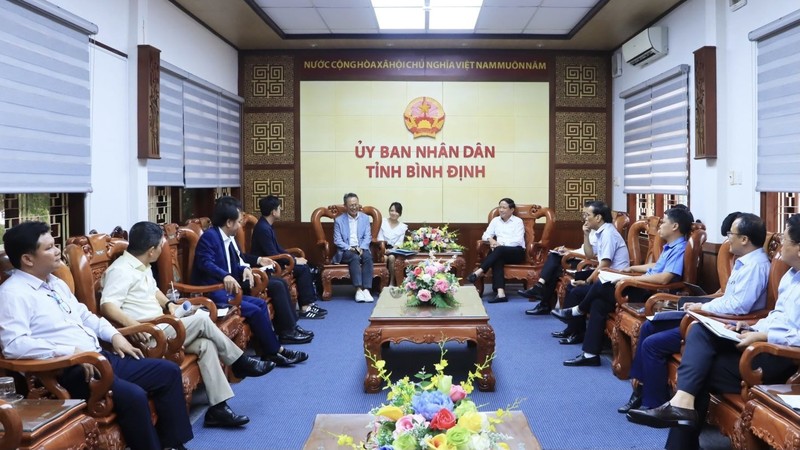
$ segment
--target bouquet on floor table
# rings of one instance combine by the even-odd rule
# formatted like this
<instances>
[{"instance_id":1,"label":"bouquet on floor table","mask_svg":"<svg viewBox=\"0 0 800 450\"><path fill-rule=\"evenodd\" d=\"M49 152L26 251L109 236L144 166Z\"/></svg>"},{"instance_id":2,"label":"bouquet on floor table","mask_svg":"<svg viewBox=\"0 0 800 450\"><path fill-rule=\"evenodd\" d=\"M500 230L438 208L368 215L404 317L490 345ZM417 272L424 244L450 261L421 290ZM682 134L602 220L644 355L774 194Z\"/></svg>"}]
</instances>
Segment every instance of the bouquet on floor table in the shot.
<instances>
[{"instance_id":1,"label":"bouquet on floor table","mask_svg":"<svg viewBox=\"0 0 800 450\"><path fill-rule=\"evenodd\" d=\"M368 354L381 379L386 382L387 402L371 410L372 419L366 441L355 442L352 437L344 434L336 435L339 446L348 446L356 450L508 450L507 441L514 438L496 431L495 425L502 422L511 410L518 407L519 400L505 409L498 409L494 417L478 411L478 407L468 396L473 390L473 379L482 377L481 373L491 361L492 355L482 364L476 364L475 370L469 373L467 380L458 384L453 384L452 377L443 373L448 364L445 355L444 343L440 343L440 362L434 365L435 374L427 374L424 368L414 377L419 381L411 381L407 376L394 383L390 379L391 374L385 371L385 361L376 359Z\"/></svg>"},{"instance_id":2,"label":"bouquet on floor table","mask_svg":"<svg viewBox=\"0 0 800 450\"><path fill-rule=\"evenodd\" d=\"M431 256L415 265L409 265L406 269L406 277L402 283L402 289L408 299L407 306L413 306L430 305L441 308L451 308L459 304L453 295L458 291L459 285L458 278L450 272L451 265L455 256L445 262L436 259L431 251Z\"/></svg>"},{"instance_id":3,"label":"bouquet on floor table","mask_svg":"<svg viewBox=\"0 0 800 450\"><path fill-rule=\"evenodd\" d=\"M433 251L438 252L446 252L461 251L465 248L456 242L457 232L448 230L448 226L446 224L443 228L436 227L424 226L416 230L412 231L406 239L398 248L406 250L425 252Z\"/></svg>"}]
</instances>

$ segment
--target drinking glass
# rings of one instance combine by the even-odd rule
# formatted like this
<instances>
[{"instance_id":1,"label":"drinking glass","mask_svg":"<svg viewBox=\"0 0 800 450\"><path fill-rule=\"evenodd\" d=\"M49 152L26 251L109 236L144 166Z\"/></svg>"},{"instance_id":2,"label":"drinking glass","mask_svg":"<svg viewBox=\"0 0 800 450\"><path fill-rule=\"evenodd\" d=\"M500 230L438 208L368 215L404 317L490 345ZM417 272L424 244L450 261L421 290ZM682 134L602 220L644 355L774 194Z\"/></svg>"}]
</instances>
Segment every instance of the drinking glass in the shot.
<instances>
[{"instance_id":1,"label":"drinking glass","mask_svg":"<svg viewBox=\"0 0 800 450\"><path fill-rule=\"evenodd\" d=\"M11 403L21 399L23 397L16 393L15 381L14 381L13 377L6 376L4 377L0 377L0 399L8 403Z\"/></svg>"}]
</instances>

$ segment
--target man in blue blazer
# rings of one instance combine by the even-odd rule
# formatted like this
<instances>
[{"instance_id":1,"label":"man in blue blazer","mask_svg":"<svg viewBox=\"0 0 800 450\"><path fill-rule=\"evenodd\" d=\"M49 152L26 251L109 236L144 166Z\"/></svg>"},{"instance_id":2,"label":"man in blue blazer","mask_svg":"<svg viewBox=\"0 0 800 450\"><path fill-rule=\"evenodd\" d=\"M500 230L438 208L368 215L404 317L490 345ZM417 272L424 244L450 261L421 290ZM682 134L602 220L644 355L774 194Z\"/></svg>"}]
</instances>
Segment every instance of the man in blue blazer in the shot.
<instances>
[{"instance_id":1,"label":"man in blue blazer","mask_svg":"<svg viewBox=\"0 0 800 450\"><path fill-rule=\"evenodd\" d=\"M348 265L352 284L356 289L355 302L373 302L373 298L368 288L372 284L373 276L373 262L370 250L370 245L372 238L369 217L360 211L359 197L353 193L347 193L344 197L344 203L347 213L337 217L334 222L334 244L337 248L337 252L331 261L335 264L343 263Z\"/></svg>"},{"instance_id":2,"label":"man in blue blazer","mask_svg":"<svg viewBox=\"0 0 800 450\"><path fill-rule=\"evenodd\" d=\"M236 198L225 196L217 199L211 220L212 226L201 235L197 245L191 279L193 284L198 285L224 284L226 288L209 293L208 297L221 307L227 307L229 299L242 288L244 282L246 290L253 282L253 274L248 264L271 265L272 261L264 257L255 257L240 253L235 241L235 236L241 225L242 217L241 204ZM278 342L275 333L279 335L281 343L291 343L300 344L310 342L314 335L297 326L295 313L291 304L287 285L283 280L271 277L267 289L270 295L275 313L274 330L270 321L267 303L262 299L243 294L240 307L243 316L248 322L264 353L262 357L280 366L287 366L308 359L307 353L282 348Z\"/></svg>"},{"instance_id":3,"label":"man in blue blazer","mask_svg":"<svg viewBox=\"0 0 800 450\"><path fill-rule=\"evenodd\" d=\"M278 242L273 227L273 223L281 218L280 199L272 194L259 200L259 206L262 215L256 224L251 237L251 254L272 257L279 264L284 267L290 261L274 258L275 255L288 253ZM300 317L311 319L323 319L328 311L316 305L317 296L313 283L311 271L305 258L293 257L295 265L292 273L296 281L298 297L298 303L300 307Z\"/></svg>"}]
</instances>

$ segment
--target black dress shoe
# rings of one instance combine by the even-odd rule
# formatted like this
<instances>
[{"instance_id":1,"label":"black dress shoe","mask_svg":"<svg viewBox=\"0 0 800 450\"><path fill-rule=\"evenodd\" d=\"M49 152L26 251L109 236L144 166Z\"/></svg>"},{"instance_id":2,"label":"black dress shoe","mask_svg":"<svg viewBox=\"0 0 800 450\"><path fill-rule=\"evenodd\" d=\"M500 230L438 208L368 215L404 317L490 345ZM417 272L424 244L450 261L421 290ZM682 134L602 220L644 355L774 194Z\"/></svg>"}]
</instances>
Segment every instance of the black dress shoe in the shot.
<instances>
[{"instance_id":1,"label":"black dress shoe","mask_svg":"<svg viewBox=\"0 0 800 450\"><path fill-rule=\"evenodd\" d=\"M270 355L265 355L264 359L280 367L286 367L304 361L308 359L308 354L304 352L284 349L278 353Z\"/></svg>"},{"instance_id":2,"label":"black dress shoe","mask_svg":"<svg viewBox=\"0 0 800 450\"><path fill-rule=\"evenodd\" d=\"M487 301L489 302L487 303L499 303L508 302L508 300L507 296L499 297L500 296L495 296Z\"/></svg>"},{"instance_id":3,"label":"black dress shoe","mask_svg":"<svg viewBox=\"0 0 800 450\"><path fill-rule=\"evenodd\" d=\"M224 401L209 408L205 415L204 422L204 427L238 427L247 424L250 420L246 415L238 415L233 412L227 404Z\"/></svg>"},{"instance_id":4,"label":"black dress shoe","mask_svg":"<svg viewBox=\"0 0 800 450\"><path fill-rule=\"evenodd\" d=\"M572 308L564 308L560 309L555 309L550 312L550 314L562 321L566 323L570 321L574 317L573 313Z\"/></svg>"},{"instance_id":5,"label":"black dress shoe","mask_svg":"<svg viewBox=\"0 0 800 450\"><path fill-rule=\"evenodd\" d=\"M525 290L518 290L517 293L522 296L526 298L538 300L542 300L544 293L544 288L541 284L537 283L532 288Z\"/></svg>"},{"instance_id":6,"label":"black dress shoe","mask_svg":"<svg viewBox=\"0 0 800 450\"><path fill-rule=\"evenodd\" d=\"M559 331L551 332L551 336L555 338L565 338L571 335L571 333L570 333L565 330L563 331Z\"/></svg>"},{"instance_id":7,"label":"black dress shoe","mask_svg":"<svg viewBox=\"0 0 800 450\"><path fill-rule=\"evenodd\" d=\"M641 386L640 388L634 390L626 404L618 408L618 412L624 414L628 413L631 410L640 408L642 401L642 397Z\"/></svg>"},{"instance_id":8,"label":"black dress shoe","mask_svg":"<svg viewBox=\"0 0 800 450\"><path fill-rule=\"evenodd\" d=\"M576 333L568 336L559 340L559 344L564 345L570 345L579 344L583 342L584 338L584 336Z\"/></svg>"},{"instance_id":9,"label":"black dress shoe","mask_svg":"<svg viewBox=\"0 0 800 450\"><path fill-rule=\"evenodd\" d=\"M467 278L467 280L471 283L475 283L477 279L477 276L474 274L476 273L471 273Z\"/></svg>"},{"instance_id":10,"label":"black dress shoe","mask_svg":"<svg viewBox=\"0 0 800 450\"><path fill-rule=\"evenodd\" d=\"M564 361L563 364L565 366L600 366L601 364L599 354L592 357L586 357L583 352L574 358Z\"/></svg>"},{"instance_id":11,"label":"black dress shoe","mask_svg":"<svg viewBox=\"0 0 800 450\"><path fill-rule=\"evenodd\" d=\"M251 356L241 355L231 366L234 377L242 379L248 377L259 377L264 375L271 371L275 366L275 364L250 357Z\"/></svg>"},{"instance_id":12,"label":"black dress shoe","mask_svg":"<svg viewBox=\"0 0 800 450\"><path fill-rule=\"evenodd\" d=\"M550 306L543 301L540 301L538 305L531 309L526 310L525 313L527 315L545 315L551 312Z\"/></svg>"},{"instance_id":13,"label":"black dress shoe","mask_svg":"<svg viewBox=\"0 0 800 450\"><path fill-rule=\"evenodd\" d=\"M692 409L681 408L670 405L669 402L655 408L646 410L638 409L631 409L626 416L629 421L635 423L648 426L654 428L669 428L677 426L690 427L697 427L699 424L698 415L696 411Z\"/></svg>"},{"instance_id":14,"label":"black dress shoe","mask_svg":"<svg viewBox=\"0 0 800 450\"><path fill-rule=\"evenodd\" d=\"M300 325L295 325L295 326L294 330L300 333L301 334L307 335L313 338L314 337L314 333L299 326Z\"/></svg>"},{"instance_id":15,"label":"black dress shoe","mask_svg":"<svg viewBox=\"0 0 800 450\"><path fill-rule=\"evenodd\" d=\"M290 331L292 332L287 332L279 334L280 344L303 344L311 342L312 337L308 335L300 333L295 330Z\"/></svg>"}]
</instances>

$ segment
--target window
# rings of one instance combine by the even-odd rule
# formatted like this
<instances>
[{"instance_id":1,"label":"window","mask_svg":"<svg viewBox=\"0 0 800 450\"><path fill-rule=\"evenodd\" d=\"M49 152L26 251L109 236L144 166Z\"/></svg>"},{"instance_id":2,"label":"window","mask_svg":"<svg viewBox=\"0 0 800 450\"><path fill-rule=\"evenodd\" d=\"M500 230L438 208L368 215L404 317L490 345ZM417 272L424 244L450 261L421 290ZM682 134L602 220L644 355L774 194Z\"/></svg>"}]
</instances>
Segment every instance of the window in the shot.
<instances>
[{"instance_id":1,"label":"window","mask_svg":"<svg viewBox=\"0 0 800 450\"><path fill-rule=\"evenodd\" d=\"M786 221L790 216L800 213L800 193L794 192L771 192L767 193L762 193L761 202L761 216L764 220L768 231L777 232L783 232L786 226Z\"/></svg>"},{"instance_id":2,"label":"window","mask_svg":"<svg viewBox=\"0 0 800 450\"><path fill-rule=\"evenodd\" d=\"M0 224L0 248L2 248L2 237L7 229L17 225L22 222L32 220L45 222L51 224L51 232L58 247L63 249L67 238L70 236L69 217L69 196L65 194L4 194L2 205L0 205L0 216L3 220Z\"/></svg>"},{"instance_id":3,"label":"window","mask_svg":"<svg viewBox=\"0 0 800 450\"><path fill-rule=\"evenodd\" d=\"M678 204L688 205L688 195L664 194L629 194L629 207L629 215L635 220L639 220L651 216L663 216L664 212L669 209Z\"/></svg>"},{"instance_id":4,"label":"window","mask_svg":"<svg viewBox=\"0 0 800 450\"><path fill-rule=\"evenodd\" d=\"M150 186L148 189L148 220L158 224L172 223L172 195L171 188L163 186L158 187Z\"/></svg>"},{"instance_id":5,"label":"window","mask_svg":"<svg viewBox=\"0 0 800 450\"><path fill-rule=\"evenodd\" d=\"M619 95L624 101L624 192L635 194L665 194L688 195L689 118L688 79L689 66L681 65L675 68L623 92Z\"/></svg>"}]
</instances>

